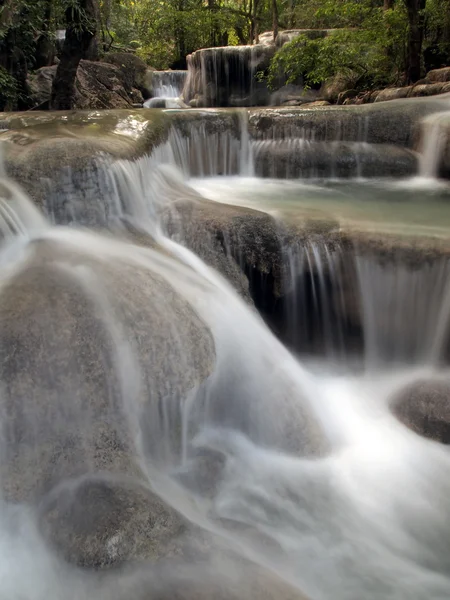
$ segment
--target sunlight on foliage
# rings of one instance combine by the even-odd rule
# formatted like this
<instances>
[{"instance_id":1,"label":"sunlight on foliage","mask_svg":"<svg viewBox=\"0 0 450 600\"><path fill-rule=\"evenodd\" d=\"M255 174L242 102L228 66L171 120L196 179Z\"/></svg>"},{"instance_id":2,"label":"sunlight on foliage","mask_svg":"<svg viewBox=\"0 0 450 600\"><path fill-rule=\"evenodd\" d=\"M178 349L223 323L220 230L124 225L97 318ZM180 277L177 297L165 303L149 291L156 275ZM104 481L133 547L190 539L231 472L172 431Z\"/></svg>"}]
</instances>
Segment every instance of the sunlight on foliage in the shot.
<instances>
[{"instance_id":1,"label":"sunlight on foliage","mask_svg":"<svg viewBox=\"0 0 450 600\"><path fill-rule=\"evenodd\" d=\"M270 87L275 88L284 83L295 83L302 82L306 88L320 84L339 74L354 82L356 88L367 86L385 85L397 81L403 63L405 38L407 21L403 4L397 4L393 9L385 10L368 3L358 2L339 2L327 0L315 11L313 22L325 25L338 24L341 28L334 28L324 37L315 36L310 33L301 35L281 48L274 57L269 68L268 79Z\"/></svg>"}]
</instances>

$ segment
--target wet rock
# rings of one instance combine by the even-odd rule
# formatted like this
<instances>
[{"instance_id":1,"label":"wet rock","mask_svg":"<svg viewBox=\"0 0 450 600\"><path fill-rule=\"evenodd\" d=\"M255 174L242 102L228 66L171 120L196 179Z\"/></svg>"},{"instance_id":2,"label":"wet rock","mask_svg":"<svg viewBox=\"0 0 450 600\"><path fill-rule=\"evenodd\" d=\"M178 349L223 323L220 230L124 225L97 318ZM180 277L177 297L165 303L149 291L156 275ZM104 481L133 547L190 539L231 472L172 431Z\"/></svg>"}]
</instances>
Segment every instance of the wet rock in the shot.
<instances>
[{"instance_id":1,"label":"wet rock","mask_svg":"<svg viewBox=\"0 0 450 600\"><path fill-rule=\"evenodd\" d=\"M130 108L134 101L130 98L131 89L127 85L123 78L123 72L121 68L111 64L105 63L86 61L81 61L77 74L76 88L78 93L76 95L75 108L84 109L101 109Z\"/></svg>"},{"instance_id":2,"label":"wet rock","mask_svg":"<svg viewBox=\"0 0 450 600\"><path fill-rule=\"evenodd\" d=\"M56 72L57 66L51 66L49 67L43 67L28 76L27 82L30 94L30 98L32 106L42 109L48 109L50 100L53 82Z\"/></svg>"},{"instance_id":3,"label":"wet rock","mask_svg":"<svg viewBox=\"0 0 450 600\"><path fill-rule=\"evenodd\" d=\"M40 526L45 537L69 563L82 567L93 569L102 569L116 567L130 561L159 560L168 555L175 556L180 550L176 540L186 531L186 525L183 519L152 492L144 487L129 482L98 477L66 482L44 499L39 508Z\"/></svg>"},{"instance_id":4,"label":"wet rock","mask_svg":"<svg viewBox=\"0 0 450 600\"><path fill-rule=\"evenodd\" d=\"M450 121L447 125L446 130L442 132L446 137L442 150L440 162L438 169L439 176L445 178L450 179Z\"/></svg>"},{"instance_id":5,"label":"wet rock","mask_svg":"<svg viewBox=\"0 0 450 600\"><path fill-rule=\"evenodd\" d=\"M376 90L374 91L367 91L359 93L357 97L353 99L353 103L356 105L366 104L375 102L377 97L378 97L379 91L380 90Z\"/></svg>"},{"instance_id":6,"label":"wet rock","mask_svg":"<svg viewBox=\"0 0 450 600\"><path fill-rule=\"evenodd\" d=\"M297 142L279 140L273 141L268 140L261 143L254 151L255 173L263 177L291 178L302 177L339 177L344 178L360 176L369 177L382 177L391 176L402 177L415 174L417 170L417 157L412 151L392 145L382 144L366 144L343 142L314 142L302 140Z\"/></svg>"},{"instance_id":7,"label":"wet rock","mask_svg":"<svg viewBox=\"0 0 450 600\"><path fill-rule=\"evenodd\" d=\"M299 105L317 100L318 96L318 92L313 90L305 90L301 84L288 84L282 86L271 95L270 102L270 106L291 105Z\"/></svg>"},{"instance_id":8,"label":"wet rock","mask_svg":"<svg viewBox=\"0 0 450 600\"><path fill-rule=\"evenodd\" d=\"M427 79L422 83L419 82L413 86L409 86L394 88L387 88L378 92L375 102L380 102L400 99L412 97L424 97L442 94L450 92L450 84L439 82L430 82L432 81Z\"/></svg>"},{"instance_id":9,"label":"wet rock","mask_svg":"<svg viewBox=\"0 0 450 600\"><path fill-rule=\"evenodd\" d=\"M195 392L214 368L214 344L209 331L188 303L152 266L155 255L148 249L149 269L127 262L125 257L129 246L124 242L122 260L91 257L89 250L59 241L44 240L31 244L23 258L22 268L3 285L0 312L0 380L4 389L0 410L7 416L8 428L4 430L2 440L8 450L0 455L0 479L4 496L7 501L37 503L68 480L104 473L112 477L127 477L139 484L148 482L142 465L150 458L155 462L167 460L180 449L180 407L187 396Z\"/></svg>"},{"instance_id":10,"label":"wet rock","mask_svg":"<svg viewBox=\"0 0 450 600\"><path fill-rule=\"evenodd\" d=\"M450 382L440 380L426 380L411 384L396 395L392 402L392 409L397 418L408 427L420 435L445 444L450 444Z\"/></svg>"},{"instance_id":11,"label":"wet rock","mask_svg":"<svg viewBox=\"0 0 450 600\"><path fill-rule=\"evenodd\" d=\"M249 301L254 291L251 286L261 277L265 277L272 282L272 286L280 288L280 245L276 223L272 217L264 213L246 208L227 205L199 198L195 200L175 201L167 210L164 218L169 234L176 237L197 254L208 264L217 270Z\"/></svg>"},{"instance_id":12,"label":"wet rock","mask_svg":"<svg viewBox=\"0 0 450 600\"><path fill-rule=\"evenodd\" d=\"M304 108L312 108L325 106L329 106L330 104L328 101L324 100L316 100L316 101L304 103L302 106Z\"/></svg>"},{"instance_id":13,"label":"wet rock","mask_svg":"<svg viewBox=\"0 0 450 600\"><path fill-rule=\"evenodd\" d=\"M74 200L72 191L77 190L76 202L80 209L73 212L71 220L81 216L80 211L88 215L85 224L101 225L108 215L108 201L111 192L103 167L108 158L136 159L167 138L169 122L164 113L157 111L131 110L127 111L102 111L96 114L79 112L41 113L30 112L25 115L10 114L6 121L7 130L2 133L5 151L6 167L8 174L22 185L35 202L46 212L62 218L56 222L70 222L73 208L67 205Z\"/></svg>"}]
</instances>

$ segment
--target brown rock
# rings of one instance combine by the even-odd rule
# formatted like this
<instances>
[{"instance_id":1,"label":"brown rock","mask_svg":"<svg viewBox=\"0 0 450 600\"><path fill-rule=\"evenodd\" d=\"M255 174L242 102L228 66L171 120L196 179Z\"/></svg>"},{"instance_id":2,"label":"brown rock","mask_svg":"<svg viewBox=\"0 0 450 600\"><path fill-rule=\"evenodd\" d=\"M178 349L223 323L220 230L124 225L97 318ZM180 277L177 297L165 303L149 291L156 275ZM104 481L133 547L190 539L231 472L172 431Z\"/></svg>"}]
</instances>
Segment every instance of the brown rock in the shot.
<instances>
[{"instance_id":1,"label":"brown rock","mask_svg":"<svg viewBox=\"0 0 450 600\"><path fill-rule=\"evenodd\" d=\"M104 58L104 62L117 66L120 70L122 75L121 78L126 89L129 90L135 88L140 91L144 99L148 99L151 95L150 86L150 79L148 76L148 67L145 62L135 55L130 53L121 52L107 54Z\"/></svg>"},{"instance_id":2,"label":"brown rock","mask_svg":"<svg viewBox=\"0 0 450 600\"><path fill-rule=\"evenodd\" d=\"M77 92L76 97L75 108L84 109L125 108L131 108L133 101L125 85L123 79L123 73L120 68L110 64L98 62L85 61L81 61L77 74L76 86Z\"/></svg>"},{"instance_id":3,"label":"brown rock","mask_svg":"<svg viewBox=\"0 0 450 600\"><path fill-rule=\"evenodd\" d=\"M331 103L325 100L316 100L318 101L309 102L302 104L302 108L312 108L324 106L329 106L330 104Z\"/></svg>"},{"instance_id":4,"label":"brown rock","mask_svg":"<svg viewBox=\"0 0 450 600\"><path fill-rule=\"evenodd\" d=\"M111 64L82 60L78 69L75 87L76 89L74 108L79 109L131 108L132 104L136 102L133 97L133 90L123 80L123 72L120 67ZM34 106L44 108L50 99L53 80L56 73L56 65L49 67L44 67L29 76L28 81L32 101Z\"/></svg>"},{"instance_id":5,"label":"brown rock","mask_svg":"<svg viewBox=\"0 0 450 600\"><path fill-rule=\"evenodd\" d=\"M339 74L326 81L323 85L321 89L321 95L324 99L329 101L333 103L337 102L339 94L349 89L354 83L355 80L356 79Z\"/></svg>"},{"instance_id":6,"label":"brown rock","mask_svg":"<svg viewBox=\"0 0 450 600\"><path fill-rule=\"evenodd\" d=\"M450 67L445 67L429 71L426 77L426 80L433 83L438 82L450 82Z\"/></svg>"},{"instance_id":7,"label":"brown rock","mask_svg":"<svg viewBox=\"0 0 450 600\"><path fill-rule=\"evenodd\" d=\"M379 91L376 96L374 102L379 102L399 99L408 97L409 94L412 88L410 87L399 87L397 88L389 88Z\"/></svg>"},{"instance_id":8,"label":"brown rock","mask_svg":"<svg viewBox=\"0 0 450 600\"><path fill-rule=\"evenodd\" d=\"M344 104L344 101L348 99L355 98L358 94L357 90L351 89L350 89L343 92L339 93L337 100L337 104Z\"/></svg>"},{"instance_id":9,"label":"brown rock","mask_svg":"<svg viewBox=\"0 0 450 600\"><path fill-rule=\"evenodd\" d=\"M427 84L417 85L413 86L409 94L409 97L416 97L437 95L445 92L444 85L443 83L433 83Z\"/></svg>"}]
</instances>

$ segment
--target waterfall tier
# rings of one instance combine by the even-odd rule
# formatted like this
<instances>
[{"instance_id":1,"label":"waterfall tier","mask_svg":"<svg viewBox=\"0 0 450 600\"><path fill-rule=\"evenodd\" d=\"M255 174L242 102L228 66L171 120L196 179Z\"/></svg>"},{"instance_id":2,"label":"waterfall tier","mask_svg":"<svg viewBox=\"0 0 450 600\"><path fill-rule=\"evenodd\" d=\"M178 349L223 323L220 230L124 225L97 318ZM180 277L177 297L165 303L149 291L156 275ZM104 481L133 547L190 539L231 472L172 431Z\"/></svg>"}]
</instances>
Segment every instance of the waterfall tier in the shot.
<instances>
[{"instance_id":1,"label":"waterfall tier","mask_svg":"<svg viewBox=\"0 0 450 600\"><path fill-rule=\"evenodd\" d=\"M275 47L258 44L253 46L234 46L198 50L188 57L188 77L183 93L183 100L192 107L222 107L263 106L269 103L270 95L266 83L258 81L256 76L258 72L263 72L268 68L270 60L275 52Z\"/></svg>"},{"instance_id":2,"label":"waterfall tier","mask_svg":"<svg viewBox=\"0 0 450 600\"><path fill-rule=\"evenodd\" d=\"M15 116L3 119L7 171L23 181L32 198L0 173L0 597L10 600L116 600L169 598L275 600L446 600L450 586L449 454L442 445L450 440L448 365L450 361L450 189L442 182L415 190L416 179L392 177L394 161L404 175L412 165L423 113L438 112L436 103L359 111L326 111L320 116L271 111L154 111ZM385 127L390 109L402 121L389 129ZM365 169L374 164L375 179L364 180Z\"/></svg>"},{"instance_id":3,"label":"waterfall tier","mask_svg":"<svg viewBox=\"0 0 450 600\"><path fill-rule=\"evenodd\" d=\"M176 108L185 107L181 99L182 92L187 78L187 71L169 71L153 71L151 74L151 83L152 97L144 103L144 107L149 108Z\"/></svg>"}]
</instances>

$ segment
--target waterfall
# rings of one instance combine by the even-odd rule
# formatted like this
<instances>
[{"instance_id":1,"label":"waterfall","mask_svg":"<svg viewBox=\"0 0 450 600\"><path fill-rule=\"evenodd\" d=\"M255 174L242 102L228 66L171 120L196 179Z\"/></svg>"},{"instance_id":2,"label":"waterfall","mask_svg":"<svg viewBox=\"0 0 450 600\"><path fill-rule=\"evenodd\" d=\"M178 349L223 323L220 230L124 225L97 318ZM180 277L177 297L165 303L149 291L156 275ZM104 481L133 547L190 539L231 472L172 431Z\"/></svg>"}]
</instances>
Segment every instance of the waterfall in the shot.
<instances>
[{"instance_id":1,"label":"waterfall","mask_svg":"<svg viewBox=\"0 0 450 600\"><path fill-rule=\"evenodd\" d=\"M450 140L449 133L450 129L450 111L433 114L425 118L422 124L422 145L419 163L419 177L426 179L436 179L439 175L442 157L445 149Z\"/></svg>"},{"instance_id":2,"label":"waterfall","mask_svg":"<svg viewBox=\"0 0 450 600\"><path fill-rule=\"evenodd\" d=\"M152 87L153 97L148 100L144 103L144 107L149 108L159 108L163 107L170 108L177 108L183 105L180 99L187 76L187 71L156 71L152 72Z\"/></svg>"},{"instance_id":3,"label":"waterfall","mask_svg":"<svg viewBox=\"0 0 450 600\"><path fill-rule=\"evenodd\" d=\"M283 267L283 299L268 313L286 343L299 352L323 354L333 361L352 362L357 352L364 353L364 364L369 368L389 363L438 365L445 356L449 330L449 294L446 284L448 265L446 259L432 259L429 263L415 267L393 260L384 265L379 264L375 256L359 256L357 249L350 252L320 239L284 242L284 234L280 233L279 241ZM154 148L151 154L136 161L116 161L111 163L99 156L92 171L82 173L73 186L69 178L63 187L50 190L47 210L54 223L79 223L90 226L110 226L114 223L127 223L138 229L143 228L153 236L161 236L166 227L160 215L180 198L195 200L209 195L223 181L235 176L254 177L303 178L336 177L343 172L337 167L343 157L348 172L349 165L342 148L356 148L349 166L354 177L360 176L365 162L358 150L362 145L367 153L377 153L368 142L315 141L314 129L294 131L284 123L265 132L265 140L252 137L246 109L222 115L219 120L206 110L199 118L180 119L174 122L164 143ZM310 151L312 146L328 153L328 160L323 163ZM363 139L367 136L367 120L361 120L357 128L357 136ZM231 192L224 182L225 194L211 197L225 202ZM277 162L275 152L286 151L286 162ZM177 239L182 239L180 226L171 231ZM423 289L433 290L427 297L423 293ZM92 188L93 194L82 195ZM357 340L363 339L363 348Z\"/></svg>"},{"instance_id":4,"label":"waterfall","mask_svg":"<svg viewBox=\"0 0 450 600\"><path fill-rule=\"evenodd\" d=\"M275 51L275 47L256 44L252 46L233 46L202 49L195 52L188 57L188 76L183 93L184 101L194 107L226 107L262 106L268 104L270 97L266 84L256 79L257 72L266 70Z\"/></svg>"},{"instance_id":5,"label":"waterfall","mask_svg":"<svg viewBox=\"0 0 450 600\"><path fill-rule=\"evenodd\" d=\"M427 364L436 365L443 359L447 350L450 321L450 262L447 258L436 259L419 267L412 265L408 267L399 261L386 265L378 263L374 257L359 257L356 261L363 318L366 362L369 368L377 368L381 364Z\"/></svg>"},{"instance_id":6,"label":"waterfall","mask_svg":"<svg viewBox=\"0 0 450 600\"><path fill-rule=\"evenodd\" d=\"M339 176L340 144L358 145L351 159L352 178L364 177L366 123L356 125L355 139L327 139L318 133L255 131L244 110L219 115L187 111L174 118L165 141L134 162L97 156L87 170L67 170L49 181L45 217L16 185L7 180L0 182L0 381L0 597L10 600L110 599L178 597L301 598L316 600L447 600L450 587L449 451L417 434L397 419L391 406L422 378L448 386L448 372L441 367L446 357L450 322L449 260L429 254L424 260L365 248L340 235L339 225L309 227L320 197L297 229L295 210L311 192L327 195L327 206L340 201L339 190L293 179L321 176L317 161L306 170L279 170L279 177L291 175L292 181L258 180L263 151L297 154L317 144L335 144L334 177ZM247 213L217 207L199 192L198 179L210 190L224 183L229 204L241 202L236 180L246 183L253 205L263 209L262 189L274 199L266 210L281 213L283 202L292 202L285 221L256 213L264 226L253 234L262 248L267 228L275 233L268 251L279 254L265 273L279 278L278 297L270 299L281 306L285 339L298 355L291 352L221 274L180 243L189 212L178 214L180 228L169 232L165 216L180 204L209 209L215 232L209 238L204 221L198 225L204 244L219 242L222 253L232 255L220 230L223 213L247 228ZM354 367L350 359L356 355L365 364ZM356 180L356 193L361 195L365 184ZM125 237L121 224L133 225Z\"/></svg>"},{"instance_id":7,"label":"waterfall","mask_svg":"<svg viewBox=\"0 0 450 600\"><path fill-rule=\"evenodd\" d=\"M283 319L286 339L292 347L301 352L310 352L315 348L320 354L324 354L331 361L346 361L354 350L349 343L350 337L349 333L350 329L348 305L355 300L350 297L345 298L343 286L348 286L348 280L352 281L352 270L351 257L338 245L334 247L322 242L313 240L302 243L291 243L283 247L283 257L285 266Z\"/></svg>"},{"instance_id":8,"label":"waterfall","mask_svg":"<svg viewBox=\"0 0 450 600\"><path fill-rule=\"evenodd\" d=\"M359 117L351 122L342 122L338 118L332 127L323 127L312 118L310 123L297 120L288 112L281 112L269 128L254 127L253 123L259 123L257 114L251 118L252 145L256 174L263 177L315 179L320 178L363 178L381 176L407 176L415 173L416 159L411 151L385 144L368 143L369 117Z\"/></svg>"}]
</instances>

